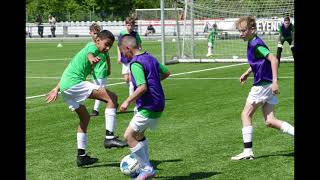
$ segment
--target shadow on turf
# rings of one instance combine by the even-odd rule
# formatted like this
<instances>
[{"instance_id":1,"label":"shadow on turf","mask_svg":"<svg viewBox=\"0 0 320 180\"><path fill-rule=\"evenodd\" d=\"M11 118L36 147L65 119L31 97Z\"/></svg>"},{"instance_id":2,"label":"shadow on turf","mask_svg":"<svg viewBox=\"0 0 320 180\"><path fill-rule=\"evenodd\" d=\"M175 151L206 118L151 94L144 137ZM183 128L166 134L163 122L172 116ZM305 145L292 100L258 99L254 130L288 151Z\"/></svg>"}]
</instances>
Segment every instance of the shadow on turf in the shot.
<instances>
[{"instance_id":1,"label":"shadow on turf","mask_svg":"<svg viewBox=\"0 0 320 180\"><path fill-rule=\"evenodd\" d=\"M259 156L255 156L255 159L264 158L275 156L282 156L293 157L294 155L294 151L289 151L291 152L285 151L280 151L278 152L277 152L273 154Z\"/></svg>"},{"instance_id":2,"label":"shadow on turf","mask_svg":"<svg viewBox=\"0 0 320 180\"><path fill-rule=\"evenodd\" d=\"M221 174L221 172L198 172L194 173L190 173L190 175L188 176L171 176L165 177L157 176L153 177L159 179L172 180L190 180L203 179L208 178L215 175Z\"/></svg>"},{"instance_id":3,"label":"shadow on turf","mask_svg":"<svg viewBox=\"0 0 320 180\"><path fill-rule=\"evenodd\" d=\"M155 170L159 170L157 167L158 165L164 162L174 162L183 161L180 159L173 159L171 160L161 160L163 161L155 160L150 160L150 162L154 168Z\"/></svg>"}]
</instances>

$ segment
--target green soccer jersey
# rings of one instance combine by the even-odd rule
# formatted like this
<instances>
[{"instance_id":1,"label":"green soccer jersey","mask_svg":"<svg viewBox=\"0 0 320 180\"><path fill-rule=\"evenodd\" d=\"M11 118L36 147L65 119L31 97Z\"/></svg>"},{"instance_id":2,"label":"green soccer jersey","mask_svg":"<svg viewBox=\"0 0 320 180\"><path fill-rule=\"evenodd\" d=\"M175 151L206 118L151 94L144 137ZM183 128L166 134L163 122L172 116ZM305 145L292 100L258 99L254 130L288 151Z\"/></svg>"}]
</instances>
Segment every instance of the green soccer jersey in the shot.
<instances>
[{"instance_id":1,"label":"green soccer jersey","mask_svg":"<svg viewBox=\"0 0 320 180\"><path fill-rule=\"evenodd\" d=\"M209 43L210 41L213 45L215 38L216 34L217 36L217 31L215 30L211 30L210 32L209 30L208 41Z\"/></svg>"},{"instance_id":2,"label":"green soccer jersey","mask_svg":"<svg viewBox=\"0 0 320 180\"><path fill-rule=\"evenodd\" d=\"M90 74L92 66L90 62L87 57L89 53L93 54L96 58L100 53L98 49L94 43L91 44L89 44L79 51L71 60L69 64L63 73L60 82L60 90L61 92L66 90L71 87L82 82L86 80L87 76Z\"/></svg>"},{"instance_id":3,"label":"green soccer jersey","mask_svg":"<svg viewBox=\"0 0 320 180\"><path fill-rule=\"evenodd\" d=\"M131 66L131 71L133 75L136 82L137 86L144 84L146 84L146 81L144 71L142 65L138 63L133 63ZM142 115L147 118L158 118L161 116L162 112L156 112L146 109L145 109L142 108L137 111ZM160 70L161 74L164 74L168 72L168 69L164 66L161 63L160 65Z\"/></svg>"},{"instance_id":4,"label":"green soccer jersey","mask_svg":"<svg viewBox=\"0 0 320 180\"><path fill-rule=\"evenodd\" d=\"M101 59L98 63L94 65L94 68L92 72L92 78L95 79L103 79L107 77L107 65L106 60L108 56L109 58L109 53L107 52L103 53L101 53L97 56L101 58ZM85 46L91 46L95 44L94 42L90 42Z\"/></svg>"}]
</instances>

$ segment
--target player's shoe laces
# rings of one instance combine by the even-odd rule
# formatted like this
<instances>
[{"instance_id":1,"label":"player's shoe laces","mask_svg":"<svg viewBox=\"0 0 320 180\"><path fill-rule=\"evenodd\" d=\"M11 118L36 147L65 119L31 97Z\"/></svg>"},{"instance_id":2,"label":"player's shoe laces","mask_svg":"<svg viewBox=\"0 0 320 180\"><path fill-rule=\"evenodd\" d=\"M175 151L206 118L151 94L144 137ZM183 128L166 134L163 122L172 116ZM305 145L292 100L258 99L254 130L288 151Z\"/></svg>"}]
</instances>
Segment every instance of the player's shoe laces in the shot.
<instances>
[{"instance_id":1,"label":"player's shoe laces","mask_svg":"<svg viewBox=\"0 0 320 180\"><path fill-rule=\"evenodd\" d=\"M149 180L151 179L155 176L155 172L153 168L151 169L141 169L138 176L137 176L136 180Z\"/></svg>"},{"instance_id":2,"label":"player's shoe laces","mask_svg":"<svg viewBox=\"0 0 320 180\"><path fill-rule=\"evenodd\" d=\"M93 158L89 156L87 154L83 156L79 156L78 154L77 159L77 166L79 167L87 165L90 165L98 161L98 158Z\"/></svg>"},{"instance_id":3,"label":"player's shoe laces","mask_svg":"<svg viewBox=\"0 0 320 180\"><path fill-rule=\"evenodd\" d=\"M91 114L91 116L98 116L99 114L99 112L95 110L93 110Z\"/></svg>"},{"instance_id":4,"label":"player's shoe laces","mask_svg":"<svg viewBox=\"0 0 320 180\"><path fill-rule=\"evenodd\" d=\"M127 147L128 145L126 142L119 139L118 140L118 136L116 136L112 139L105 139L104 142L104 147L106 148L119 147L124 148L122 147Z\"/></svg>"},{"instance_id":5,"label":"player's shoe laces","mask_svg":"<svg viewBox=\"0 0 320 180\"><path fill-rule=\"evenodd\" d=\"M231 160L250 160L254 159L254 155L252 151L249 153L243 152L235 156L231 157Z\"/></svg>"}]
</instances>

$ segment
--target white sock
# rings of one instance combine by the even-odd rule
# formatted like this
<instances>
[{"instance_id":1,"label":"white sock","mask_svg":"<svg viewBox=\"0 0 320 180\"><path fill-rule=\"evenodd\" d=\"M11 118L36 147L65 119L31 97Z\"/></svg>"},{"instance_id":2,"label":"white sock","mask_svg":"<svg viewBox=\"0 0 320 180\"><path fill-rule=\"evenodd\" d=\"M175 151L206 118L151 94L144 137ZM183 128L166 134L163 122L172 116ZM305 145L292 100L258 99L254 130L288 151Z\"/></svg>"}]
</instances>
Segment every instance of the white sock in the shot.
<instances>
[{"instance_id":1,"label":"white sock","mask_svg":"<svg viewBox=\"0 0 320 180\"><path fill-rule=\"evenodd\" d=\"M144 141L140 141L143 143L144 149L146 160L146 166L151 167L152 167L152 166L149 160L148 147L148 141L146 138Z\"/></svg>"},{"instance_id":2,"label":"white sock","mask_svg":"<svg viewBox=\"0 0 320 180\"><path fill-rule=\"evenodd\" d=\"M101 102L100 100L95 100L94 108L92 108L96 111L99 111L99 107Z\"/></svg>"},{"instance_id":3,"label":"white sock","mask_svg":"<svg viewBox=\"0 0 320 180\"><path fill-rule=\"evenodd\" d=\"M253 128L252 126L247 126L242 128L243 142L246 143L252 142ZM243 150L247 152L252 151L252 147L250 148L246 148Z\"/></svg>"},{"instance_id":4,"label":"white sock","mask_svg":"<svg viewBox=\"0 0 320 180\"><path fill-rule=\"evenodd\" d=\"M143 169L145 167L147 163L146 163L148 160L145 154L144 147L143 143L141 142L139 142L135 147L131 148L130 149L133 154L135 154L139 162L142 166Z\"/></svg>"},{"instance_id":5,"label":"white sock","mask_svg":"<svg viewBox=\"0 0 320 180\"><path fill-rule=\"evenodd\" d=\"M130 80L129 85L129 96L131 96L132 95L134 91L134 87L132 82Z\"/></svg>"},{"instance_id":6,"label":"white sock","mask_svg":"<svg viewBox=\"0 0 320 180\"><path fill-rule=\"evenodd\" d=\"M116 119L116 109L114 108L106 108L105 111L105 126L106 130L110 131L108 132L113 132L115 131ZM106 136L107 139L113 138L115 136Z\"/></svg>"},{"instance_id":7,"label":"white sock","mask_svg":"<svg viewBox=\"0 0 320 180\"><path fill-rule=\"evenodd\" d=\"M281 129L283 133L286 133L292 136L294 136L294 127L288 123L287 122L283 122L281 125L280 129Z\"/></svg>"},{"instance_id":8,"label":"white sock","mask_svg":"<svg viewBox=\"0 0 320 180\"><path fill-rule=\"evenodd\" d=\"M211 47L208 47L208 54L212 54L211 49Z\"/></svg>"},{"instance_id":9,"label":"white sock","mask_svg":"<svg viewBox=\"0 0 320 180\"><path fill-rule=\"evenodd\" d=\"M77 132L77 148L80 149L84 149L84 150L86 149L87 141L87 137L86 133Z\"/></svg>"}]
</instances>

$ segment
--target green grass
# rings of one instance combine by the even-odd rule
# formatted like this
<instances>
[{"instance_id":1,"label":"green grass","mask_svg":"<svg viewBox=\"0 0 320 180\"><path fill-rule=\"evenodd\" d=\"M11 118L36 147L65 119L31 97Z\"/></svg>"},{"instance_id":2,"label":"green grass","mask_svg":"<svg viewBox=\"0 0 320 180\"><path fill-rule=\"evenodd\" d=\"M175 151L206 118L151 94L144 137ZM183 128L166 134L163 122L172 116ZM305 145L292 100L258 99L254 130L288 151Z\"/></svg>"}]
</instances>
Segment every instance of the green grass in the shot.
<instances>
[{"instance_id":1,"label":"green grass","mask_svg":"<svg viewBox=\"0 0 320 180\"><path fill-rule=\"evenodd\" d=\"M252 161L231 161L230 157L241 152L243 147L242 140L240 115L252 83L252 77L241 87L238 78L247 69L249 65L240 65L231 67L176 76L173 76L162 82L166 98L166 107L157 130L153 132L147 130L146 135L149 140L149 151L151 162L155 167L157 174L156 179L182 180L189 179L240 179L274 179L289 180L294 179L294 139L276 130L265 127L261 111L259 109L253 118L254 136L254 151L256 159ZM88 128L88 149L89 154L100 159L97 164L84 168L76 168L76 128L79 121L77 115L69 110L61 97L53 104L46 104L43 97L26 99L26 179L38 180L43 179L130 179L120 173L119 167L120 159L131 152L128 148L120 149L107 149L103 148L104 132L104 116L93 117ZM41 43L27 43L26 50L26 97L44 94L50 91L57 82L69 60L30 61L45 59L62 59L73 56L87 42L65 42L63 48L57 48L55 42ZM275 109L278 118L294 124L294 63L282 63L279 72L279 85L280 89L279 102ZM168 65L168 67L172 74L187 72L230 65L230 63L223 63L183 64ZM108 80L109 84L121 82L121 67L116 61L116 49L114 45L111 50L112 72ZM119 113L117 117L116 134L122 137L124 131L132 117L132 113ZM120 104L128 96L128 89L125 84L110 86L109 89L117 93ZM160 59L161 55L159 42L143 42L144 48ZM86 106L90 112L93 106L93 100L86 100ZM106 105L101 104L101 113ZM209 79L211 78L230 78L228 79Z\"/></svg>"}]
</instances>

